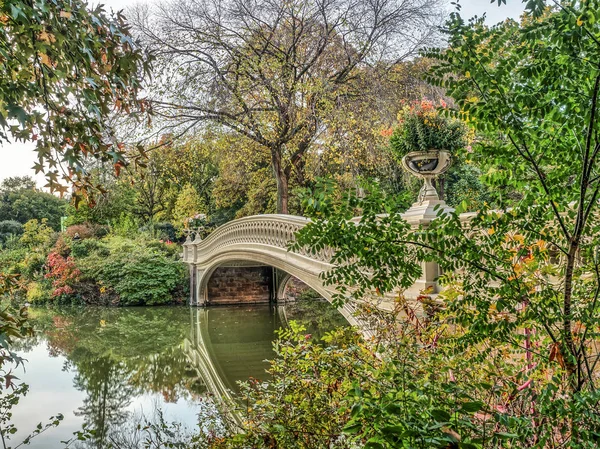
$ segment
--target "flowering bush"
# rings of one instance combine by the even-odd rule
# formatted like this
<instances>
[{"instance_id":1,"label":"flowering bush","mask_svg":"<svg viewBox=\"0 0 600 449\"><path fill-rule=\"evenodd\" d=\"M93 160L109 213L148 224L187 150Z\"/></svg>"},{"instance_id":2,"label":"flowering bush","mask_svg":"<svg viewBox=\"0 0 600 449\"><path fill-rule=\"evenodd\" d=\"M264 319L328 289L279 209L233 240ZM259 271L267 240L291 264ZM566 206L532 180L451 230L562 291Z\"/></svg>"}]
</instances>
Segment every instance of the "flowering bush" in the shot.
<instances>
[{"instance_id":1,"label":"flowering bush","mask_svg":"<svg viewBox=\"0 0 600 449\"><path fill-rule=\"evenodd\" d=\"M53 251L48 255L47 262L48 273L44 276L48 279L53 279L52 285L54 289L51 296L56 297L75 293L72 287L72 284L78 281L81 272L75 265L74 260L70 257L64 257L58 253Z\"/></svg>"},{"instance_id":2,"label":"flowering bush","mask_svg":"<svg viewBox=\"0 0 600 449\"><path fill-rule=\"evenodd\" d=\"M398 127L391 133L390 144L393 151L400 159L409 152L417 151L442 150L454 152L466 146L467 127L458 120L448 118L441 114L439 109L433 102L426 100L421 100L405 106L398 115ZM439 106L445 109L446 103L442 101Z\"/></svg>"}]
</instances>

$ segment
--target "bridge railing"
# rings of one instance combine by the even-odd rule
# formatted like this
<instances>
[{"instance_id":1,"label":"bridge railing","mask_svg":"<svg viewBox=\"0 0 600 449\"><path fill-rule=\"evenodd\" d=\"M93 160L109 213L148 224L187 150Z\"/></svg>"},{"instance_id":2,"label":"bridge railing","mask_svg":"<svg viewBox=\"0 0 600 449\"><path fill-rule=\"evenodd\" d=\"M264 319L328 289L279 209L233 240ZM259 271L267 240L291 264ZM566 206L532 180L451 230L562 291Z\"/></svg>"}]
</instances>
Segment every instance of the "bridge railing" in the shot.
<instances>
[{"instance_id":1,"label":"bridge railing","mask_svg":"<svg viewBox=\"0 0 600 449\"><path fill-rule=\"evenodd\" d=\"M203 240L184 243L184 261L188 263L197 263L211 258L215 253L224 248L239 244L251 245L256 244L285 249L295 240L295 233L308 224L310 220L304 217L287 215L269 214L268 215L252 216L232 221L223 225L216 230ZM295 253L323 262L329 262L334 252L329 247L316 254L310 254L305 250L295 251Z\"/></svg>"}]
</instances>

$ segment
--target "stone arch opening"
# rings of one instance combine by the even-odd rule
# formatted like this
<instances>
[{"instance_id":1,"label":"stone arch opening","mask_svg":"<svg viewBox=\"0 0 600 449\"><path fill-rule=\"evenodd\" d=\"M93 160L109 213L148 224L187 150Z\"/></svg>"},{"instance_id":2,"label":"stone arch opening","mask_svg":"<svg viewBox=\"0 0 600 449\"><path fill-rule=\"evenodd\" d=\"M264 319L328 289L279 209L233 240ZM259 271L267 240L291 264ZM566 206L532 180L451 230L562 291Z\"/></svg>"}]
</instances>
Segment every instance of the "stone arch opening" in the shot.
<instances>
[{"instance_id":1,"label":"stone arch opening","mask_svg":"<svg viewBox=\"0 0 600 449\"><path fill-rule=\"evenodd\" d=\"M247 259L245 252L236 254L225 254L214 257L210 265L198 266L193 266L194 273L193 280L196 284L192 285L191 305L202 306L212 304L208 295L208 284L213 274L219 267L234 266L242 267L259 266L270 268L274 272L296 277L311 288L327 301L331 302L332 292L329 287L324 286L318 274L310 272L301 268L285 257L272 257L257 253L249 253ZM355 305L349 302L338 309L350 325L360 328L365 335L370 334L364 324L355 316ZM279 284L272 282L272 288L273 296L276 297ZM273 277L274 281L276 273Z\"/></svg>"},{"instance_id":2,"label":"stone arch opening","mask_svg":"<svg viewBox=\"0 0 600 449\"><path fill-rule=\"evenodd\" d=\"M269 303L275 300L274 281L274 269L266 265L246 263L239 262L226 264L214 268L211 273L207 275L205 289L205 304L213 305L252 304Z\"/></svg>"}]
</instances>

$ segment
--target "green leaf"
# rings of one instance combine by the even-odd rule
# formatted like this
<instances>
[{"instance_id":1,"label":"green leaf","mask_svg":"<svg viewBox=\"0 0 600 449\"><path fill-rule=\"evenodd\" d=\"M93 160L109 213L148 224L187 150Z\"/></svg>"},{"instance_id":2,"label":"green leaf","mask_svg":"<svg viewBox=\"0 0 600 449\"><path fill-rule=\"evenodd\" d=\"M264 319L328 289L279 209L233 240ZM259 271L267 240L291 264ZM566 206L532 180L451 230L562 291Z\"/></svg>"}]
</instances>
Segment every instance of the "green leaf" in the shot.
<instances>
[{"instance_id":1,"label":"green leaf","mask_svg":"<svg viewBox=\"0 0 600 449\"><path fill-rule=\"evenodd\" d=\"M460 410L462 412L470 413L474 413L480 411L484 406L484 404L480 401L474 401L472 402L467 402L462 404Z\"/></svg>"}]
</instances>

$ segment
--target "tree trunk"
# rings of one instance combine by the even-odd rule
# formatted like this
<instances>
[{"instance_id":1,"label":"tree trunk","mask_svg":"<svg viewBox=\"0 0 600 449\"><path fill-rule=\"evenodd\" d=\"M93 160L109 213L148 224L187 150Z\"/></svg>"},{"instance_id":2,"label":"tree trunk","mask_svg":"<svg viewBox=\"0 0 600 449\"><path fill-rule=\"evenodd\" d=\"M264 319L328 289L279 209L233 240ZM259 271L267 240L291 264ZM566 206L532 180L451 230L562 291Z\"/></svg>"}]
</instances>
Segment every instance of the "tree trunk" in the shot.
<instances>
[{"instance_id":1,"label":"tree trunk","mask_svg":"<svg viewBox=\"0 0 600 449\"><path fill-rule=\"evenodd\" d=\"M273 169L277 184L277 213L282 214L288 214L288 186L289 178L282 166L281 159L281 153L278 148L277 150L272 149L272 159Z\"/></svg>"}]
</instances>

